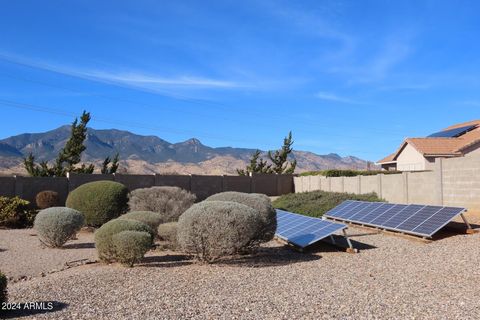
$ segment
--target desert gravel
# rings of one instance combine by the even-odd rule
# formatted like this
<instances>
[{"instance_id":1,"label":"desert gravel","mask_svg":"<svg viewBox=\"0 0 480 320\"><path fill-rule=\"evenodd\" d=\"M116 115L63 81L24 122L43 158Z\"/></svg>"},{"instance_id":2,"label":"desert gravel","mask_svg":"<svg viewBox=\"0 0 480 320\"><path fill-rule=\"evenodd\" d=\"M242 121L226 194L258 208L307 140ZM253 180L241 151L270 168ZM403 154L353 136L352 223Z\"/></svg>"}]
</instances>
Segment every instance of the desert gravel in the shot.
<instances>
[{"instance_id":1,"label":"desert gravel","mask_svg":"<svg viewBox=\"0 0 480 320\"><path fill-rule=\"evenodd\" d=\"M478 319L480 312L480 235L451 235L427 244L409 239L351 227L349 231L354 241L362 250L357 254L350 254L337 250L326 244L320 244L307 253L298 253L273 241L267 244L256 258L246 258L231 262L212 265L193 264L187 257L171 252L155 252L149 255L143 264L130 269L117 265L90 264L9 285L10 302L55 301L54 312L31 314L36 319L292 319ZM30 314L25 312L5 315L11 317Z\"/></svg>"},{"instance_id":2,"label":"desert gravel","mask_svg":"<svg viewBox=\"0 0 480 320\"><path fill-rule=\"evenodd\" d=\"M96 259L96 253L94 247L92 232L81 232L77 234L77 239L68 241L66 245L61 249L47 248L41 245L37 237L34 229L17 229L15 230L0 230L0 269L9 277L11 281L17 281L21 279L27 279L44 275L48 273L64 269L71 265L83 264Z\"/></svg>"}]
</instances>

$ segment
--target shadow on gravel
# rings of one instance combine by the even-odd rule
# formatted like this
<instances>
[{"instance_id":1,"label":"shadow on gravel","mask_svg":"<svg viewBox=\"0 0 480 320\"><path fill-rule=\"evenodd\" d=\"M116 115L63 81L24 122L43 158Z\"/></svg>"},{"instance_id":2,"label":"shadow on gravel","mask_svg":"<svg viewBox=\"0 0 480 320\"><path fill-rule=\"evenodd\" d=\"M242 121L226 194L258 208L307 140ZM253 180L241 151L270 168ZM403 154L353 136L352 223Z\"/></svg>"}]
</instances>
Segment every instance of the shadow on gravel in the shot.
<instances>
[{"instance_id":1,"label":"shadow on gravel","mask_svg":"<svg viewBox=\"0 0 480 320\"><path fill-rule=\"evenodd\" d=\"M62 247L64 249L88 249L95 248L95 244L93 243L70 243L72 244L67 244Z\"/></svg>"},{"instance_id":2,"label":"shadow on gravel","mask_svg":"<svg viewBox=\"0 0 480 320\"><path fill-rule=\"evenodd\" d=\"M443 228L432 237L432 240L440 240L460 235L464 235L466 234L467 228L465 224L460 222L459 222L454 221L450 222ZM476 224L470 223L471 227L475 230L479 230L480 226L480 225Z\"/></svg>"},{"instance_id":3,"label":"shadow on gravel","mask_svg":"<svg viewBox=\"0 0 480 320\"><path fill-rule=\"evenodd\" d=\"M335 236L335 244L333 244L329 238L311 245L307 248L306 252L329 252L344 251L348 248L348 244L345 238L340 236ZM349 234L349 238L352 245L354 249L358 249L360 251L364 250L368 250L377 248L377 247L370 245L366 243L360 242L353 239L351 237L372 235L373 234L378 234L377 233L363 234Z\"/></svg>"},{"instance_id":4,"label":"shadow on gravel","mask_svg":"<svg viewBox=\"0 0 480 320\"><path fill-rule=\"evenodd\" d=\"M190 256L180 254L176 255L170 255L152 256L148 256L143 258L141 263L138 264L138 266L147 267L177 267L182 266L189 265L193 263Z\"/></svg>"},{"instance_id":5,"label":"shadow on gravel","mask_svg":"<svg viewBox=\"0 0 480 320\"><path fill-rule=\"evenodd\" d=\"M11 306L11 310L0 310L0 318L5 319L10 319L17 318L28 317L36 315L56 312L65 309L69 305L63 302L55 301L35 301L37 302L19 303L7 303L7 306Z\"/></svg>"},{"instance_id":6,"label":"shadow on gravel","mask_svg":"<svg viewBox=\"0 0 480 320\"><path fill-rule=\"evenodd\" d=\"M280 266L303 262L313 261L321 259L321 257L307 252L298 252L287 246L281 247L261 247L256 254L241 256L225 260L218 261L216 264L223 265L245 267L254 267L258 268L265 267Z\"/></svg>"}]
</instances>

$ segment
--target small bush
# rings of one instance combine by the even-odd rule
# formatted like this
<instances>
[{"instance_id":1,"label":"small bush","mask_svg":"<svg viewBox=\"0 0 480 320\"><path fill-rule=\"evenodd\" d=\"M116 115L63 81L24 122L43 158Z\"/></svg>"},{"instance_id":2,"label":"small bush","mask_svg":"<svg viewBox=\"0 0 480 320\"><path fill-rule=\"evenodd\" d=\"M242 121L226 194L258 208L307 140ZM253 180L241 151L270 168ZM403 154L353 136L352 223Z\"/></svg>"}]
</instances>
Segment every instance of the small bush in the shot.
<instances>
[{"instance_id":1,"label":"small bush","mask_svg":"<svg viewBox=\"0 0 480 320\"><path fill-rule=\"evenodd\" d=\"M40 211L35 218L34 227L38 234L39 240L45 245L49 247L60 247L64 244L76 234L84 224L84 219L83 214L76 210L64 207L52 207Z\"/></svg>"},{"instance_id":2,"label":"small bush","mask_svg":"<svg viewBox=\"0 0 480 320\"><path fill-rule=\"evenodd\" d=\"M374 170L349 170L333 169L328 170L310 171L301 173L300 176L304 176L321 175L327 177L349 177L362 175L360 176L368 176L380 174L396 174L403 173L400 171L396 171Z\"/></svg>"},{"instance_id":3,"label":"small bush","mask_svg":"<svg viewBox=\"0 0 480 320\"><path fill-rule=\"evenodd\" d=\"M235 254L244 250L254 238L262 227L263 223L258 214L255 210L245 205L233 202L219 201L204 201L193 206L180 216L177 227L177 238L180 248L187 253L194 254L198 260L206 262L212 262L222 257Z\"/></svg>"},{"instance_id":4,"label":"small bush","mask_svg":"<svg viewBox=\"0 0 480 320\"><path fill-rule=\"evenodd\" d=\"M94 227L98 227L124 213L127 208L128 194L128 190L124 185L117 182L109 181L97 181L84 184L72 191L67 197L66 206L77 210L83 213L85 217L86 225Z\"/></svg>"},{"instance_id":5,"label":"small bush","mask_svg":"<svg viewBox=\"0 0 480 320\"><path fill-rule=\"evenodd\" d=\"M156 234L158 226L160 225L162 221L162 217L159 213L148 211L133 211L125 214L119 217L119 219L127 219L139 221L144 223L148 225Z\"/></svg>"},{"instance_id":6,"label":"small bush","mask_svg":"<svg viewBox=\"0 0 480 320\"><path fill-rule=\"evenodd\" d=\"M153 241L154 235L154 231L147 225L139 221L127 219L115 219L106 223L95 232L95 245L100 260L104 262L112 262L117 261L117 252L113 240L114 235L124 231L139 231L148 232L151 237L151 241Z\"/></svg>"},{"instance_id":7,"label":"small bush","mask_svg":"<svg viewBox=\"0 0 480 320\"><path fill-rule=\"evenodd\" d=\"M130 193L128 205L132 211L151 211L159 213L162 215L162 223L177 221L180 215L193 205L196 199L195 195L185 190L178 187L162 186L157 187L138 189L134 190Z\"/></svg>"},{"instance_id":8,"label":"small bush","mask_svg":"<svg viewBox=\"0 0 480 320\"><path fill-rule=\"evenodd\" d=\"M152 238L150 233L142 231L122 231L122 232L115 234L112 238L116 253L116 260L121 263L129 267L133 267L134 263L139 262L144 256L147 251L151 248L152 244Z\"/></svg>"},{"instance_id":9,"label":"small bush","mask_svg":"<svg viewBox=\"0 0 480 320\"><path fill-rule=\"evenodd\" d=\"M7 278L0 270L0 308L1 308L2 303L7 302L8 295L7 290Z\"/></svg>"},{"instance_id":10,"label":"small bush","mask_svg":"<svg viewBox=\"0 0 480 320\"><path fill-rule=\"evenodd\" d=\"M321 217L323 214L332 209L341 203L346 200L372 201L371 202L385 201L379 198L375 193L364 194L360 195L355 194L318 191L312 191L314 192L295 193L284 195L273 201L273 206L279 209L315 217Z\"/></svg>"},{"instance_id":11,"label":"small bush","mask_svg":"<svg viewBox=\"0 0 480 320\"><path fill-rule=\"evenodd\" d=\"M258 211L263 222L263 226L255 237L254 241L265 242L270 241L274 236L277 227L276 212L271 203L271 201L266 195L260 194L250 194L238 192L222 192L209 197L204 201L230 201L243 204Z\"/></svg>"},{"instance_id":12,"label":"small bush","mask_svg":"<svg viewBox=\"0 0 480 320\"><path fill-rule=\"evenodd\" d=\"M170 222L168 223L160 224L158 227L158 235L160 238L168 243L168 248L172 249L176 249L177 247L177 222Z\"/></svg>"},{"instance_id":13,"label":"small bush","mask_svg":"<svg viewBox=\"0 0 480 320\"><path fill-rule=\"evenodd\" d=\"M59 206L60 205L59 200L59 196L57 192L49 190L45 190L47 191L42 191L37 194L36 197L36 203L38 208L43 209Z\"/></svg>"},{"instance_id":14,"label":"small bush","mask_svg":"<svg viewBox=\"0 0 480 320\"><path fill-rule=\"evenodd\" d=\"M31 227L33 223L35 216L36 212L30 209L29 206L30 202L22 199L16 196L11 198L7 197L0 196L0 226L4 227L13 228L20 228Z\"/></svg>"}]
</instances>

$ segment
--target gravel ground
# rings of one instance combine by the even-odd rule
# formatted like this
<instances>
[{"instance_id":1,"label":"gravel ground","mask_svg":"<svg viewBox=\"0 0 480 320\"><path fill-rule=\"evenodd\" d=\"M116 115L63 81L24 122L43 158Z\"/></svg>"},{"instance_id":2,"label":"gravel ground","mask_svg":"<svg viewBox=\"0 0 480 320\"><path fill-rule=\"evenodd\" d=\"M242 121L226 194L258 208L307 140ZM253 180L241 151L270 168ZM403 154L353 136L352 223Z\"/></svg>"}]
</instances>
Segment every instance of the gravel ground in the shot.
<instances>
[{"instance_id":1,"label":"gravel ground","mask_svg":"<svg viewBox=\"0 0 480 320\"><path fill-rule=\"evenodd\" d=\"M268 243L261 251L259 256L216 265L196 265L183 256L170 252L156 252L150 255L142 265L130 269L115 265L90 264L9 285L10 302L55 301L53 313L29 313L37 319L174 319L373 319L477 319L480 311L480 288L477 284L480 279L480 234L445 236L427 244L413 240L350 227L349 231L356 245L363 249L357 255L339 251L326 244L320 244L307 253L298 253L275 242ZM6 313L8 317L27 315L23 313Z\"/></svg>"},{"instance_id":2,"label":"gravel ground","mask_svg":"<svg viewBox=\"0 0 480 320\"><path fill-rule=\"evenodd\" d=\"M16 281L20 279L26 279L39 276L66 268L68 264L74 265L97 259L93 241L93 233L89 232L78 232L77 239L68 241L64 248L60 249L47 248L42 246L33 229L17 229L15 230L0 230L0 270L6 274L11 280Z\"/></svg>"}]
</instances>

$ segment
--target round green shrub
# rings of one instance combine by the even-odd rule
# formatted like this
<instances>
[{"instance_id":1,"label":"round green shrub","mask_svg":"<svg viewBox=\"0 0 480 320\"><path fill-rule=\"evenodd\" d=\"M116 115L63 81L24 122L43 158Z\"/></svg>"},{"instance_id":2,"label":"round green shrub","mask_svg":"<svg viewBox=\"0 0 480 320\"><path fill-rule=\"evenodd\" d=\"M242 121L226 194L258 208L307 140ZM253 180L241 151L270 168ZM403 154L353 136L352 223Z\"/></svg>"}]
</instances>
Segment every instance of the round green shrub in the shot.
<instances>
[{"instance_id":1,"label":"round green shrub","mask_svg":"<svg viewBox=\"0 0 480 320\"><path fill-rule=\"evenodd\" d=\"M20 228L31 227L33 223L36 213L36 211L30 208L30 202L22 199L17 196L13 197L8 197L0 196L0 227L15 228Z\"/></svg>"},{"instance_id":2,"label":"round green shrub","mask_svg":"<svg viewBox=\"0 0 480 320\"><path fill-rule=\"evenodd\" d=\"M133 211L125 214L119 217L119 219L127 219L134 220L142 222L146 224L156 233L157 231L158 226L160 225L162 221L162 217L159 213L148 211Z\"/></svg>"},{"instance_id":3,"label":"round green shrub","mask_svg":"<svg viewBox=\"0 0 480 320\"><path fill-rule=\"evenodd\" d=\"M103 225L96 231L94 236L95 240L95 245L100 260L106 262L112 262L117 261L117 252L113 240L114 235L124 231L141 231L149 233L152 241L154 237L154 231L147 225L139 221L127 219L115 219L108 222Z\"/></svg>"},{"instance_id":4,"label":"round green shrub","mask_svg":"<svg viewBox=\"0 0 480 320\"><path fill-rule=\"evenodd\" d=\"M0 309L2 303L7 302L8 295L7 290L7 278L0 270Z\"/></svg>"},{"instance_id":5,"label":"round green shrub","mask_svg":"<svg viewBox=\"0 0 480 320\"><path fill-rule=\"evenodd\" d=\"M237 192L222 192L209 197L204 201L230 201L240 203L252 208L258 212L263 223L263 226L254 238L254 241L263 242L267 242L273 239L277 228L276 211L273 206L269 197L263 194L253 193L252 194Z\"/></svg>"},{"instance_id":6,"label":"round green shrub","mask_svg":"<svg viewBox=\"0 0 480 320\"><path fill-rule=\"evenodd\" d=\"M52 207L40 211L36 216L34 223L34 228L37 232L40 241L45 245L49 247L60 247L73 237L76 233L84 225L84 218L83 214L76 210L65 207Z\"/></svg>"},{"instance_id":7,"label":"round green shrub","mask_svg":"<svg viewBox=\"0 0 480 320\"><path fill-rule=\"evenodd\" d=\"M112 238L116 253L116 260L121 263L129 267L133 267L134 263L139 262L144 256L147 251L151 248L152 244L152 238L150 233L142 231L132 231L123 231L112 236Z\"/></svg>"},{"instance_id":8,"label":"round green shrub","mask_svg":"<svg viewBox=\"0 0 480 320\"><path fill-rule=\"evenodd\" d=\"M177 240L179 246L184 252L194 254L199 261L211 262L222 257L236 254L245 250L246 246L250 244L263 224L258 213L253 209L245 205L236 202L216 201L204 201L193 206L180 216L177 227Z\"/></svg>"},{"instance_id":9,"label":"round green shrub","mask_svg":"<svg viewBox=\"0 0 480 320\"><path fill-rule=\"evenodd\" d=\"M157 232L158 230L158 235L160 238L168 243L168 248L172 249L176 249L177 247L177 222L170 222L168 223L160 224L158 227Z\"/></svg>"},{"instance_id":10,"label":"round green shrub","mask_svg":"<svg viewBox=\"0 0 480 320\"><path fill-rule=\"evenodd\" d=\"M159 186L157 187L145 188L133 190L129 195L129 200L128 204L131 211L151 211L156 212L162 215L163 223L177 221L180 215L195 203L196 197L195 195L185 190L178 187L164 186Z\"/></svg>"},{"instance_id":11,"label":"round green shrub","mask_svg":"<svg viewBox=\"0 0 480 320\"><path fill-rule=\"evenodd\" d=\"M59 200L59 196L57 192L49 190L45 190L47 191L42 191L37 194L36 197L36 203L38 208L43 209L59 206L60 205Z\"/></svg>"},{"instance_id":12,"label":"round green shrub","mask_svg":"<svg viewBox=\"0 0 480 320\"><path fill-rule=\"evenodd\" d=\"M109 181L97 181L84 184L72 191L67 197L66 206L77 210L84 213L87 226L98 227L111 220L117 217L126 211L128 198L128 190L124 185L117 182Z\"/></svg>"}]
</instances>

